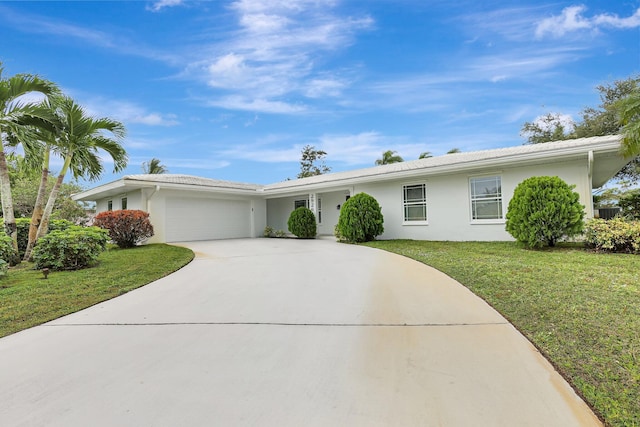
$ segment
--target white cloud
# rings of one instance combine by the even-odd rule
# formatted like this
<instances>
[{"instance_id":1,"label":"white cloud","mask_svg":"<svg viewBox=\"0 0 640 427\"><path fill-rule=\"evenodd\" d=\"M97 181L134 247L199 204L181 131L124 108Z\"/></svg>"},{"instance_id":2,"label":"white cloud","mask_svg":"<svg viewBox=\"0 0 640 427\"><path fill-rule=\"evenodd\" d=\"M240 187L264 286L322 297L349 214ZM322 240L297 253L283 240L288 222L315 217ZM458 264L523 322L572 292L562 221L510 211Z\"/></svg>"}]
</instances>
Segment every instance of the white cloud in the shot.
<instances>
[{"instance_id":1,"label":"white cloud","mask_svg":"<svg viewBox=\"0 0 640 427\"><path fill-rule=\"evenodd\" d=\"M560 15L549 17L538 22L535 31L536 38L542 38L548 35L555 38L559 38L568 33L584 30L599 31L601 27L609 27L621 29L635 28L640 27L640 8L635 11L634 14L626 18L621 18L615 14L601 14L590 17L583 16L587 9L585 5L575 5L564 8Z\"/></svg>"},{"instance_id":2,"label":"white cloud","mask_svg":"<svg viewBox=\"0 0 640 427\"><path fill-rule=\"evenodd\" d=\"M274 101L262 98L253 98L240 95L233 95L207 101L208 105L231 110L238 110L276 114L299 114L307 111L307 106L299 104L292 104L281 101Z\"/></svg>"},{"instance_id":3,"label":"white cloud","mask_svg":"<svg viewBox=\"0 0 640 427\"><path fill-rule=\"evenodd\" d=\"M322 56L327 52L345 48L354 42L354 33L371 27L374 21L367 16L353 18L340 16L334 11L335 1L310 0L291 1L287 0L238 0L228 8L236 14L238 29L226 33L221 41L210 46L186 68L185 75L197 75L218 92L218 99L211 100L208 104L223 108L283 114L296 114L310 109L307 105L302 106L301 98L315 99L340 96L348 81L321 68Z\"/></svg>"},{"instance_id":4,"label":"white cloud","mask_svg":"<svg viewBox=\"0 0 640 427\"><path fill-rule=\"evenodd\" d=\"M151 112L143 107L129 101L111 100L100 98L90 98L82 104L89 115L102 117L110 117L120 121L126 124L142 124L150 126L173 126L179 124L176 114L164 114L156 112Z\"/></svg>"},{"instance_id":5,"label":"white cloud","mask_svg":"<svg viewBox=\"0 0 640 427\"><path fill-rule=\"evenodd\" d=\"M184 0L159 0L146 7L146 9L150 11L157 12L166 7L171 7L180 5L184 3Z\"/></svg>"}]
</instances>

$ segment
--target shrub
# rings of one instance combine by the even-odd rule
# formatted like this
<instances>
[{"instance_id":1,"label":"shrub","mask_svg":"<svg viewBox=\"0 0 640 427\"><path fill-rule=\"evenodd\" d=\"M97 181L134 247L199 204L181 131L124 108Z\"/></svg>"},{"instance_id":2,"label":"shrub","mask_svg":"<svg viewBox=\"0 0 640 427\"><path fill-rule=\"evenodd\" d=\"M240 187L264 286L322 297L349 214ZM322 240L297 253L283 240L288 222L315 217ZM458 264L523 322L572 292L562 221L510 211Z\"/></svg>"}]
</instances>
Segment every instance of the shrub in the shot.
<instances>
[{"instance_id":1,"label":"shrub","mask_svg":"<svg viewBox=\"0 0 640 427\"><path fill-rule=\"evenodd\" d=\"M306 239L315 238L317 232L315 216L311 210L305 207L299 207L290 214L287 224L289 231L297 237Z\"/></svg>"},{"instance_id":2,"label":"shrub","mask_svg":"<svg viewBox=\"0 0 640 427\"><path fill-rule=\"evenodd\" d=\"M278 238L282 238L286 236L286 234L284 230L279 230L275 231L275 237Z\"/></svg>"},{"instance_id":3,"label":"shrub","mask_svg":"<svg viewBox=\"0 0 640 427\"><path fill-rule=\"evenodd\" d=\"M1 278L7 275L8 271L9 264L5 261L1 259L0 260L0 278Z\"/></svg>"},{"instance_id":4,"label":"shrub","mask_svg":"<svg viewBox=\"0 0 640 427\"><path fill-rule=\"evenodd\" d=\"M10 237L3 232L0 235L0 260L4 261L8 265L3 266L6 268L9 264L14 264L18 262L17 255L13 247L12 241Z\"/></svg>"},{"instance_id":5,"label":"shrub","mask_svg":"<svg viewBox=\"0 0 640 427\"><path fill-rule=\"evenodd\" d=\"M597 250L615 252L640 253L640 221L634 220L626 220L620 217L609 220L597 219L595 218L588 221L585 227L585 237L586 243Z\"/></svg>"},{"instance_id":6,"label":"shrub","mask_svg":"<svg viewBox=\"0 0 640 427\"><path fill-rule=\"evenodd\" d=\"M58 230L52 231L38 240L33 252L33 258L36 269L47 268L54 270L75 270L94 265L101 252L105 250L108 239L108 231L97 227L88 227L72 226L63 231Z\"/></svg>"},{"instance_id":7,"label":"shrub","mask_svg":"<svg viewBox=\"0 0 640 427\"><path fill-rule=\"evenodd\" d=\"M375 198L365 193L359 193L350 198L341 207L338 224L336 228L336 235L341 236L345 240L349 242L362 242L374 240L376 236L380 235L384 232L383 217L380 206Z\"/></svg>"},{"instance_id":8,"label":"shrub","mask_svg":"<svg viewBox=\"0 0 640 427\"><path fill-rule=\"evenodd\" d=\"M579 203L579 194L571 190L576 186L570 186L558 177L541 176L529 178L523 181L516 187L513 197L509 203L506 219L506 230L519 242L529 247L555 246L556 242L563 237L571 237L579 234L583 231L584 206Z\"/></svg>"},{"instance_id":9,"label":"shrub","mask_svg":"<svg viewBox=\"0 0 640 427\"><path fill-rule=\"evenodd\" d=\"M274 230L272 227L268 226L266 226L263 232L263 237L274 237Z\"/></svg>"},{"instance_id":10,"label":"shrub","mask_svg":"<svg viewBox=\"0 0 640 427\"><path fill-rule=\"evenodd\" d=\"M18 247L19 253L19 257L22 258L26 249L28 242L28 238L31 218L16 218L17 232ZM60 230L64 230L73 225L73 223L67 220L61 219L63 220L51 220L49 224L48 231ZM2 219L0 219L0 224L2 224Z\"/></svg>"},{"instance_id":11,"label":"shrub","mask_svg":"<svg viewBox=\"0 0 640 427\"><path fill-rule=\"evenodd\" d=\"M121 248L131 248L154 235L153 227L149 219L149 214L140 210L118 210L114 211L108 211L99 213L95 218L94 225L108 230L110 239Z\"/></svg>"},{"instance_id":12,"label":"shrub","mask_svg":"<svg viewBox=\"0 0 640 427\"><path fill-rule=\"evenodd\" d=\"M627 192L620 197L619 201L619 205L621 209L622 214L628 217L636 220L640 219L640 189L636 189Z\"/></svg>"}]
</instances>

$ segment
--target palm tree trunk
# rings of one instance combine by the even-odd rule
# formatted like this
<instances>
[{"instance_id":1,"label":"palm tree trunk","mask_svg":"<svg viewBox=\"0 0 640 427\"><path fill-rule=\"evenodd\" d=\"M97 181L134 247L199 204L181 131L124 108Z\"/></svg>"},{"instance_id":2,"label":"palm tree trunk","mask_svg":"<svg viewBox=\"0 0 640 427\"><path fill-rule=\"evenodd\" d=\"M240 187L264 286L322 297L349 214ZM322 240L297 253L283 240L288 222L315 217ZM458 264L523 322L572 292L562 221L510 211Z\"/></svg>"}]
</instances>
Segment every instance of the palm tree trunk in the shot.
<instances>
[{"instance_id":1,"label":"palm tree trunk","mask_svg":"<svg viewBox=\"0 0 640 427\"><path fill-rule=\"evenodd\" d=\"M73 153L69 153L65 158L64 164L51 191L41 219L36 237L36 241L47 233L51 214L62 184L71 162Z\"/></svg>"},{"instance_id":2,"label":"palm tree trunk","mask_svg":"<svg viewBox=\"0 0 640 427\"><path fill-rule=\"evenodd\" d=\"M49 170L48 170L50 154L50 150L46 148L44 155L43 168L41 180L30 224L28 242L23 259L25 261L30 260L32 251L37 239L38 229L43 216L46 192L46 188L48 181Z\"/></svg>"},{"instance_id":3,"label":"palm tree trunk","mask_svg":"<svg viewBox=\"0 0 640 427\"><path fill-rule=\"evenodd\" d=\"M4 223L4 230L7 235L11 237L13 246L17 255L14 260L6 260L12 265L19 263L17 238L17 227L15 219L9 174L3 143L0 139L0 183L1 201Z\"/></svg>"}]
</instances>

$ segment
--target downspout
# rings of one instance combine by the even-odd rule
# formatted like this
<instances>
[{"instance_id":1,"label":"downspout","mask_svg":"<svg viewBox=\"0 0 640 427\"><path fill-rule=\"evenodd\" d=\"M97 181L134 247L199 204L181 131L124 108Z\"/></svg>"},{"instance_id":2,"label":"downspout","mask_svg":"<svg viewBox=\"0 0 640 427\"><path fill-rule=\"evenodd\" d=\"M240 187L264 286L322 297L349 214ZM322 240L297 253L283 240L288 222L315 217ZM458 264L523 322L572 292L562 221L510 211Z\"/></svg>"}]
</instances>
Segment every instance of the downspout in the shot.
<instances>
[{"instance_id":1,"label":"downspout","mask_svg":"<svg viewBox=\"0 0 640 427\"><path fill-rule=\"evenodd\" d=\"M156 185L153 191L146 199L146 212L150 214L151 202L151 198L160 190L160 186L158 185Z\"/></svg>"},{"instance_id":2,"label":"downspout","mask_svg":"<svg viewBox=\"0 0 640 427\"><path fill-rule=\"evenodd\" d=\"M588 183L589 187L590 201L591 210L590 215L593 218L595 215L595 209L593 199L593 170L594 158L594 154L591 149L588 153Z\"/></svg>"}]
</instances>

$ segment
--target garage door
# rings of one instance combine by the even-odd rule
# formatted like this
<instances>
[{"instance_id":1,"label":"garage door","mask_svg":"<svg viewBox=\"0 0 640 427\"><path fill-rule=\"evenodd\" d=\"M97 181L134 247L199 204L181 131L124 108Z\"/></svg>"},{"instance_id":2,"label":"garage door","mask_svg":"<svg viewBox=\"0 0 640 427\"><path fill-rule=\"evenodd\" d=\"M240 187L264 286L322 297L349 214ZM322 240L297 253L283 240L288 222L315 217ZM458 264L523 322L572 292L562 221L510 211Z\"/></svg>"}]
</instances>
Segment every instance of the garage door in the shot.
<instances>
[{"instance_id":1,"label":"garage door","mask_svg":"<svg viewBox=\"0 0 640 427\"><path fill-rule=\"evenodd\" d=\"M214 199L188 198L176 198L166 199L166 242L173 242L251 237L251 208L250 201Z\"/></svg>"}]
</instances>

